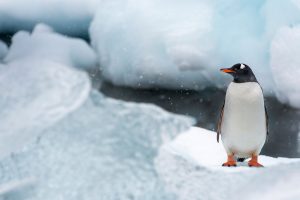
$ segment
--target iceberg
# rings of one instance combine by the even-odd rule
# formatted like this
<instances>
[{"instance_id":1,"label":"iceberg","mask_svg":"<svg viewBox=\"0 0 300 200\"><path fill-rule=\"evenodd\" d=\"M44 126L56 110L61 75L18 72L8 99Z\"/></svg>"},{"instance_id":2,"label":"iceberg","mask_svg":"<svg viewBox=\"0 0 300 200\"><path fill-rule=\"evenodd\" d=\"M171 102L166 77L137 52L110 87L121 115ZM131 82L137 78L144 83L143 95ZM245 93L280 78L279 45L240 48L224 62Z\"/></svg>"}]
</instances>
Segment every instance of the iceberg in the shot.
<instances>
[{"instance_id":1,"label":"iceberg","mask_svg":"<svg viewBox=\"0 0 300 200\"><path fill-rule=\"evenodd\" d=\"M87 37L88 33L88 28L91 20L96 9L101 2L97 0L66 0L62 1L56 0L46 0L42 1L30 0L12 0L8 1L0 1L0 32L7 32L12 33L16 32L20 30L31 30L36 24L40 23L44 23L48 24L54 28L61 33L72 35L83 36Z\"/></svg>"},{"instance_id":2,"label":"iceberg","mask_svg":"<svg viewBox=\"0 0 300 200\"><path fill-rule=\"evenodd\" d=\"M70 68L70 67L51 61L33 60L19 60L4 65L0 65L0 105L2 109L0 111L0 157L3 157L22 148L26 144L37 137L40 132L46 127L53 125L57 121L62 118L82 104L89 94L90 86L89 77L84 73Z\"/></svg>"},{"instance_id":3,"label":"iceberg","mask_svg":"<svg viewBox=\"0 0 300 200\"><path fill-rule=\"evenodd\" d=\"M282 1L278 0L252 1L242 1L232 0L224 2L219 0L208 1L204 0L171 1L147 0L142 1L136 0L115 0L113 1L104 1L98 9L90 27L91 42L97 53L104 79L109 81L116 85L123 85L136 88L152 88L189 89L199 90L210 86L223 87L231 78L220 76L219 67L229 67L238 62L247 63L254 71L266 94L273 95L282 90L280 84L274 75L271 51L274 37L281 32L282 27L295 27L300 25L299 1L292 0ZM278 16L278 12L284 12L285 16ZM299 50L295 48L295 54L299 54ZM274 88L274 78L277 83ZM292 76L295 81L297 76Z\"/></svg>"},{"instance_id":4,"label":"iceberg","mask_svg":"<svg viewBox=\"0 0 300 200\"><path fill-rule=\"evenodd\" d=\"M20 31L13 36L11 45L9 51L4 59L4 62L8 62L25 59L30 60L49 60L57 62L63 64L67 66L72 66L81 69L86 70L95 68L97 64L96 59L96 55L92 48L83 40L78 38L73 38L62 35L54 32L50 26L43 24L37 24L31 34L30 32L24 31Z\"/></svg>"},{"instance_id":5,"label":"iceberg","mask_svg":"<svg viewBox=\"0 0 300 200\"><path fill-rule=\"evenodd\" d=\"M213 200L230 199L242 199L252 200L257 198L270 200L274 199L278 200L283 199L295 200L300 198L300 193L296 183L300 177L299 169L300 165L300 159L276 158L260 155L259 160L266 168L249 168L246 163L238 163L238 167L229 168L227 167L221 167L222 163L226 160L226 154L222 144L217 143L216 138L216 133L197 127L193 127L181 134L172 142L161 147L159 155L155 161L156 169L159 175L164 181L167 190L175 194L179 200L183 200L187 199L192 200L209 199Z\"/></svg>"},{"instance_id":6,"label":"iceberg","mask_svg":"<svg viewBox=\"0 0 300 200\"><path fill-rule=\"evenodd\" d=\"M299 69L300 63L299 53L300 51L300 26L293 27L283 27L278 31L273 40L271 46L271 62L272 70L276 86L278 88L277 92L277 96L279 100L283 102L291 105L295 107L300 108L300 90L299 85L300 67Z\"/></svg>"},{"instance_id":7,"label":"iceberg","mask_svg":"<svg viewBox=\"0 0 300 200\"><path fill-rule=\"evenodd\" d=\"M147 88L159 87L175 89L192 89L199 90L211 86L223 87L228 79L219 74L219 68L228 67L239 62L248 63L257 73L263 85L269 88L272 82L272 77L265 78L268 72L270 72L267 60L267 42L262 40L263 30L263 17L261 13L264 1L241 2L232 0L224 2L216 0L212 1L189 0L184 2L179 0L171 1L148 0L140 1L115 0L111 2L103 2L96 13L90 28L90 34L92 45L96 50L104 78L117 85Z\"/></svg>"},{"instance_id":8,"label":"iceberg","mask_svg":"<svg viewBox=\"0 0 300 200\"><path fill-rule=\"evenodd\" d=\"M173 199L173 195L166 192L154 168L154 160L160 146L191 126L194 122L192 118L171 114L153 105L129 103L107 98L97 91L91 91L91 85L90 80L86 72L76 69L85 67L94 60L89 57L90 48L82 41L65 37L53 32L50 27L43 25L37 25L31 34L23 30L15 34L12 40L12 44L4 60L4 64L0 64L0 104L2 108L0 112L0 199L25 199L35 200L72 199L129 199L169 199Z\"/></svg>"},{"instance_id":9,"label":"iceberg","mask_svg":"<svg viewBox=\"0 0 300 200\"><path fill-rule=\"evenodd\" d=\"M0 64L0 105L2 109L0 111L0 159L23 148L23 146L35 140L44 129L51 126L74 110L81 106L85 101L89 94L91 86L89 78L87 74L76 69L75 66L84 67L93 62L87 55L92 51L86 44L78 40L73 40L48 31L51 29L46 26L38 25L31 35L27 32L21 31L14 35L11 46L5 56L3 64ZM62 50L66 54L60 54ZM86 53L87 49L90 52ZM77 47L77 49L72 48Z\"/></svg>"},{"instance_id":10,"label":"iceberg","mask_svg":"<svg viewBox=\"0 0 300 200\"><path fill-rule=\"evenodd\" d=\"M166 192L154 168L154 160L161 145L169 141L181 132L188 129L194 121L190 118L169 113L155 106L143 104L127 103L105 97L97 91L92 91L89 97L82 106L43 132L39 139L27 146L20 152L1 160L0 176L0 184L10 183L5 191L9 191L1 196L11 199L16 193L24 199L38 200L69 199L104 199L108 200L119 199L143 199L147 200L162 199L174 199L172 194ZM20 186L24 187L30 183L29 189L23 191ZM25 185L23 179L35 180ZM15 189L10 185L17 185Z\"/></svg>"},{"instance_id":11,"label":"iceberg","mask_svg":"<svg viewBox=\"0 0 300 200\"><path fill-rule=\"evenodd\" d=\"M154 168L154 160L160 146L191 126L195 122L191 118L172 114L152 105L129 103L107 98L97 91L91 91L91 85L90 80L86 72L76 69L86 67L95 60L88 56L91 49L82 41L65 37L53 32L51 28L45 25L37 25L31 34L23 30L15 34L12 40L12 44L4 60L4 64L0 64L0 104L2 108L0 112L0 198L9 199L29 199L33 200L62 199L150 199L173 199L173 195L166 192Z\"/></svg>"},{"instance_id":12,"label":"iceberg","mask_svg":"<svg viewBox=\"0 0 300 200\"><path fill-rule=\"evenodd\" d=\"M117 0L111 1L103 2L96 14L90 28L90 34L92 46L96 49L99 62L102 68L104 78L117 85L124 85L134 87L150 88L154 87L200 89L215 83L211 79L220 80L215 82L220 86L224 80L218 76L213 76L218 67L217 63L217 59L211 59L214 54L215 45L212 37L213 7L208 1L189 0L184 2L179 0L173 1L169 0L165 1L153 0L138 1Z\"/></svg>"}]
</instances>

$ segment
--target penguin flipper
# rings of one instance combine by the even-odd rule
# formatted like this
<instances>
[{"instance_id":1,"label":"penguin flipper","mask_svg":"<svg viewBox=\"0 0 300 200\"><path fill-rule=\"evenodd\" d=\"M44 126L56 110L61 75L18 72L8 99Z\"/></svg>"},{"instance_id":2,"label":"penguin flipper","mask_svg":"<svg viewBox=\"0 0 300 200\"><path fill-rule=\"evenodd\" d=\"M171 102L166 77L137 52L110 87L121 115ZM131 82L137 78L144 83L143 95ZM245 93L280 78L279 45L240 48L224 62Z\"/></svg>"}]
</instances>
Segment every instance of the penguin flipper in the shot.
<instances>
[{"instance_id":1,"label":"penguin flipper","mask_svg":"<svg viewBox=\"0 0 300 200\"><path fill-rule=\"evenodd\" d=\"M220 135L221 133L221 128L223 119L224 105L226 104L223 104L220 114L217 128L217 142L219 142Z\"/></svg>"},{"instance_id":2,"label":"penguin flipper","mask_svg":"<svg viewBox=\"0 0 300 200\"><path fill-rule=\"evenodd\" d=\"M267 135L269 135L269 117L268 112L266 106L265 107L265 111L266 125Z\"/></svg>"}]
</instances>

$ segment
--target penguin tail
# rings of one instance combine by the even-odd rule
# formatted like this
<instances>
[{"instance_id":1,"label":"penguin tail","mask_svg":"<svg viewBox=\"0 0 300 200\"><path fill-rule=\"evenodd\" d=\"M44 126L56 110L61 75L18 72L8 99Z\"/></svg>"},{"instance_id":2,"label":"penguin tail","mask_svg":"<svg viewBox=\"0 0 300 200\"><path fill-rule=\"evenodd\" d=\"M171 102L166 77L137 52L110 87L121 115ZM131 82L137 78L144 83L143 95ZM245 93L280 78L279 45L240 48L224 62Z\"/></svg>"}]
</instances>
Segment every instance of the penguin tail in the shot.
<instances>
[{"instance_id":1,"label":"penguin tail","mask_svg":"<svg viewBox=\"0 0 300 200\"><path fill-rule=\"evenodd\" d=\"M244 162L246 159L247 158L237 158L237 162Z\"/></svg>"}]
</instances>

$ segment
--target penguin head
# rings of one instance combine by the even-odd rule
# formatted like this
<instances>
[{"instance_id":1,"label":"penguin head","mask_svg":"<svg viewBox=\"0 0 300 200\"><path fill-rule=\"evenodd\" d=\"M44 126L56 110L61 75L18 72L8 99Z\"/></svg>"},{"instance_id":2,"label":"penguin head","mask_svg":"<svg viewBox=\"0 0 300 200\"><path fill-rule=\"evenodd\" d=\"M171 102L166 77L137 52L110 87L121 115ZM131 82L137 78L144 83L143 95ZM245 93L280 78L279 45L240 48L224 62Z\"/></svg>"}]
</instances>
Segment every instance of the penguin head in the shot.
<instances>
[{"instance_id":1,"label":"penguin head","mask_svg":"<svg viewBox=\"0 0 300 200\"><path fill-rule=\"evenodd\" d=\"M220 69L221 71L229 74L233 76L235 84L236 83L254 82L257 82L257 80L253 72L249 66L245 64L241 63L239 63L234 65L230 68L224 68Z\"/></svg>"}]
</instances>

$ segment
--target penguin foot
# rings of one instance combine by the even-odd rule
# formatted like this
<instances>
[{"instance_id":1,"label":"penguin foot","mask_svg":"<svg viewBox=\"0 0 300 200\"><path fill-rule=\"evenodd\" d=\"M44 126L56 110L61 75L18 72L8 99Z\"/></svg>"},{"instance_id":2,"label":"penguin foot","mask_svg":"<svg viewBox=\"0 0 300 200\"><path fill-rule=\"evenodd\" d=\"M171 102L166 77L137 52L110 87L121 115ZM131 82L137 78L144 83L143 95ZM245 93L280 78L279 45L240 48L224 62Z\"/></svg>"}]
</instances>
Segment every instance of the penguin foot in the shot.
<instances>
[{"instance_id":1,"label":"penguin foot","mask_svg":"<svg viewBox=\"0 0 300 200\"><path fill-rule=\"evenodd\" d=\"M256 161L251 161L251 160L248 162L248 166L251 167L265 167Z\"/></svg>"},{"instance_id":2,"label":"penguin foot","mask_svg":"<svg viewBox=\"0 0 300 200\"><path fill-rule=\"evenodd\" d=\"M236 167L237 165L235 161L228 161L224 163L221 165L224 167Z\"/></svg>"},{"instance_id":3,"label":"penguin foot","mask_svg":"<svg viewBox=\"0 0 300 200\"><path fill-rule=\"evenodd\" d=\"M236 167L237 165L235 159L234 161L234 156L232 155L228 155L227 162L223 163L222 166L229 167Z\"/></svg>"},{"instance_id":4,"label":"penguin foot","mask_svg":"<svg viewBox=\"0 0 300 200\"><path fill-rule=\"evenodd\" d=\"M251 159L248 163L248 166L251 167L265 167L259 163L258 162L258 156L257 155L253 155Z\"/></svg>"}]
</instances>

